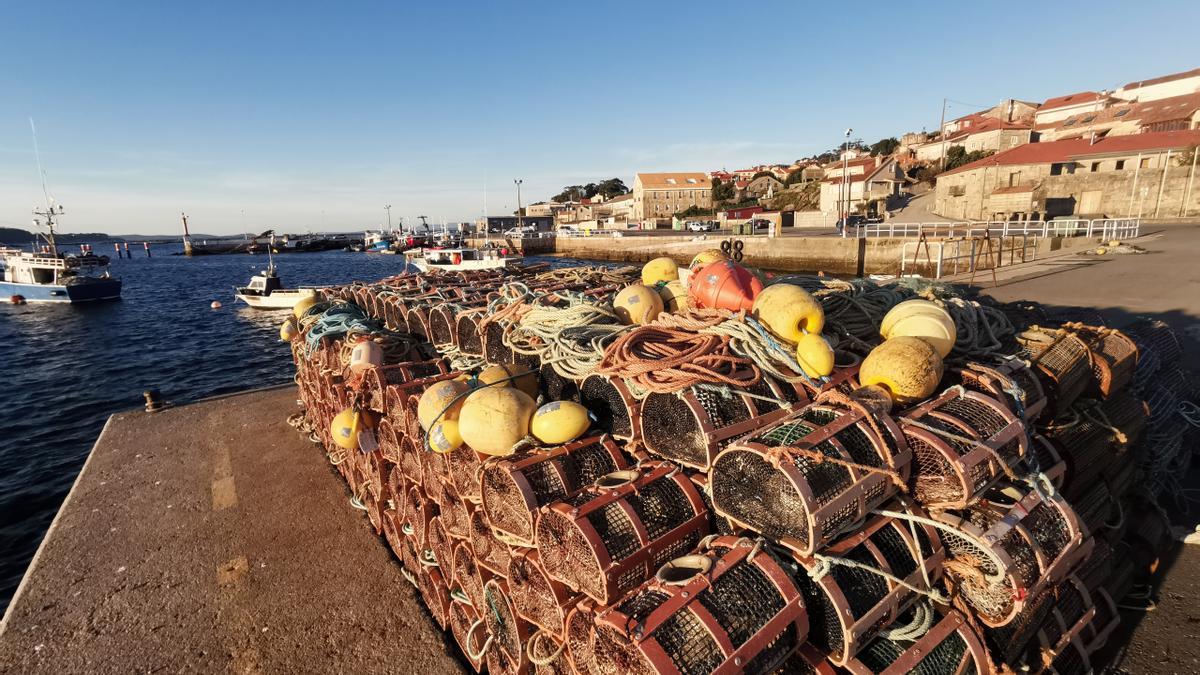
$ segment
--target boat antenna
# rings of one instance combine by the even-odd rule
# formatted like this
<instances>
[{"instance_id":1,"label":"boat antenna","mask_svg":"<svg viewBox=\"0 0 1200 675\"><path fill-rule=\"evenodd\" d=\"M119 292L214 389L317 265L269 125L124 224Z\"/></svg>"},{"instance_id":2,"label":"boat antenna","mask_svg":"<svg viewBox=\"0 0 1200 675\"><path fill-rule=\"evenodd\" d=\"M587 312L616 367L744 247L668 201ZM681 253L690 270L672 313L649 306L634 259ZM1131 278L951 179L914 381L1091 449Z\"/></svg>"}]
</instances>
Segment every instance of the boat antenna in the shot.
<instances>
[{"instance_id":1,"label":"boat antenna","mask_svg":"<svg viewBox=\"0 0 1200 675\"><path fill-rule=\"evenodd\" d=\"M50 247L52 254L58 255L54 232L54 217L63 213L62 207L55 208L52 198L48 191L46 174L41 161L34 120L30 116L30 121L35 154L46 204L46 211L33 211L34 215L45 217L45 225L47 229L47 234L43 235ZM41 221L36 219L34 224L41 225Z\"/></svg>"}]
</instances>

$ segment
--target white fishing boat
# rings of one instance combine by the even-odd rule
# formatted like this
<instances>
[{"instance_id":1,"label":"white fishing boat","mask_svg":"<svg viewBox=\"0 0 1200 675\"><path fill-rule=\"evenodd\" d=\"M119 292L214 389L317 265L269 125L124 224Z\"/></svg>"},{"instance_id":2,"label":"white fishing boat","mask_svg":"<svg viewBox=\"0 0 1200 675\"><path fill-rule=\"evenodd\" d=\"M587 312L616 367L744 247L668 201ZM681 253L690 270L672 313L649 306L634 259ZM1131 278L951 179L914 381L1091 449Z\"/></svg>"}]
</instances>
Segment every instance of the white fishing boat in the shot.
<instances>
[{"instance_id":1,"label":"white fishing boat","mask_svg":"<svg viewBox=\"0 0 1200 675\"><path fill-rule=\"evenodd\" d=\"M34 252L15 248L0 248L0 261L3 265L3 276L0 282L0 294L16 302L54 302L77 303L120 299L122 282L109 273L109 257L95 255L88 244L82 245L80 254L67 254L58 249L55 238L54 219L63 213L63 207L49 206L46 211L34 211L36 215L43 216L47 232L43 237L47 243Z\"/></svg>"},{"instance_id":2,"label":"white fishing boat","mask_svg":"<svg viewBox=\"0 0 1200 675\"><path fill-rule=\"evenodd\" d=\"M260 309L290 309L301 299L314 296L319 289L314 288L285 289L269 252L269 264L265 270L253 276L247 286L241 287L235 287L235 294L238 299L247 303L250 307Z\"/></svg>"},{"instance_id":3,"label":"white fishing boat","mask_svg":"<svg viewBox=\"0 0 1200 675\"><path fill-rule=\"evenodd\" d=\"M406 253L407 261L423 272L435 270L450 271L473 271L505 268L521 258L508 255L497 248L463 248L444 248L438 249L428 248Z\"/></svg>"}]
</instances>

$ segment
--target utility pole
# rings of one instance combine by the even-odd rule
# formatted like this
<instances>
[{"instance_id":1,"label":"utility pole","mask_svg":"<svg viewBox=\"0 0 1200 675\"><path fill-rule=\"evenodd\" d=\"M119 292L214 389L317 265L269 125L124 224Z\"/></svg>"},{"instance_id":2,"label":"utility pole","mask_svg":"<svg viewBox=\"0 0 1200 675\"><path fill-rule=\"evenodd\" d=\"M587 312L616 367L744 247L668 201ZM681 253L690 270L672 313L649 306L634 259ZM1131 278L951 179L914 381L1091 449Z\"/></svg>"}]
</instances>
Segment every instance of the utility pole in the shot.
<instances>
[{"instance_id":1,"label":"utility pole","mask_svg":"<svg viewBox=\"0 0 1200 675\"><path fill-rule=\"evenodd\" d=\"M523 222L521 202L521 186L523 182L523 179L514 179L514 184L516 185L517 195L517 221L518 231L523 235Z\"/></svg>"},{"instance_id":2,"label":"utility pole","mask_svg":"<svg viewBox=\"0 0 1200 675\"><path fill-rule=\"evenodd\" d=\"M852 132L852 128L847 128L845 132L845 140L843 146L843 166L842 183L845 193L845 209L842 214L842 232L844 238L847 234L849 213L851 198L851 187L849 182L848 165L848 146L849 138Z\"/></svg>"},{"instance_id":3,"label":"utility pole","mask_svg":"<svg viewBox=\"0 0 1200 675\"><path fill-rule=\"evenodd\" d=\"M1161 207L1161 203L1166 181L1168 176L1169 166L1172 150L1168 148L1163 164L1163 169L1158 192L1155 203L1154 218L1158 218Z\"/></svg>"},{"instance_id":4,"label":"utility pole","mask_svg":"<svg viewBox=\"0 0 1200 675\"><path fill-rule=\"evenodd\" d=\"M941 142L941 155L939 172L944 171L945 167L946 153L946 144L945 119L947 104L947 99L943 97L943 104L941 116L941 121L939 125L939 134Z\"/></svg>"}]
</instances>

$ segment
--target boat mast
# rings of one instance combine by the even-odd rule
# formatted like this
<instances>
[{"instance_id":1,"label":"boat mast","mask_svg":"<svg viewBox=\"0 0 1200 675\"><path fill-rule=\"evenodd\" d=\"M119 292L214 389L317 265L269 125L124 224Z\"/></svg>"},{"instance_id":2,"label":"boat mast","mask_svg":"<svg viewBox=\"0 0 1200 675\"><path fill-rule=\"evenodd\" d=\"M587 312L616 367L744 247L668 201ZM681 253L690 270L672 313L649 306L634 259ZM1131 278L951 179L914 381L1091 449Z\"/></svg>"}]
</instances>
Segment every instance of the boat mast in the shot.
<instances>
[{"instance_id":1,"label":"boat mast","mask_svg":"<svg viewBox=\"0 0 1200 675\"><path fill-rule=\"evenodd\" d=\"M189 257L193 255L193 249L189 231L186 213L181 213L182 222L184 234L183 238L184 250L185 255Z\"/></svg>"},{"instance_id":2,"label":"boat mast","mask_svg":"<svg viewBox=\"0 0 1200 675\"><path fill-rule=\"evenodd\" d=\"M64 214L64 208L60 205L56 209L48 190L45 171L40 158L40 149L38 144L34 120L30 118L31 129L37 164L46 203L46 211L33 210L33 214L44 218L47 233L44 237L49 245L52 255L58 255L54 231L54 216ZM35 226L40 226L41 222L35 218Z\"/></svg>"}]
</instances>

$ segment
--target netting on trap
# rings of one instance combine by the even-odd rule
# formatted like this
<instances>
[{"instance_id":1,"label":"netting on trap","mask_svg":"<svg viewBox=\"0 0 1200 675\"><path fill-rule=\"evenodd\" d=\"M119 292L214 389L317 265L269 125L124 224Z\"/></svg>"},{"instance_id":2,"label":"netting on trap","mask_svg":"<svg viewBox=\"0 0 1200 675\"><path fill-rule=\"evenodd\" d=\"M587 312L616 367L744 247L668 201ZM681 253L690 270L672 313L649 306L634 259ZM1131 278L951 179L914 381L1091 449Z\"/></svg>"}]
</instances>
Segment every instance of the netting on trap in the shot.
<instances>
[{"instance_id":1,"label":"netting on trap","mask_svg":"<svg viewBox=\"0 0 1200 675\"><path fill-rule=\"evenodd\" d=\"M954 386L940 395L906 411L897 419L913 454L912 496L924 506L934 508L962 508L969 504L996 481L1007 476L1016 476L1014 471L1028 451L1029 444L1025 426L1007 407L994 398Z\"/></svg>"},{"instance_id":2,"label":"netting on trap","mask_svg":"<svg viewBox=\"0 0 1200 675\"><path fill-rule=\"evenodd\" d=\"M539 630L532 634L526 648L526 653L534 665L534 674L539 675L579 675L570 662L563 639L558 636Z\"/></svg>"},{"instance_id":3,"label":"netting on trap","mask_svg":"<svg viewBox=\"0 0 1200 675\"><path fill-rule=\"evenodd\" d=\"M1013 358L994 364L971 362L960 368L952 369L949 374L951 378L969 390L984 394L1002 402L1025 423L1031 424L1039 418L1047 407L1047 399L1040 382L1035 374L1023 361Z\"/></svg>"},{"instance_id":4,"label":"netting on trap","mask_svg":"<svg viewBox=\"0 0 1200 675\"><path fill-rule=\"evenodd\" d=\"M477 453L468 446L464 445L446 454L447 465L450 481L461 499L477 504L483 500L480 485L480 475L483 465L483 461L487 456Z\"/></svg>"},{"instance_id":5,"label":"netting on trap","mask_svg":"<svg viewBox=\"0 0 1200 675\"><path fill-rule=\"evenodd\" d=\"M735 440L782 419L809 402L806 391L765 376L756 384L741 390L702 384L696 385L674 393L651 393L641 401L639 413L634 420L634 436L640 438L650 453L706 472L718 453Z\"/></svg>"},{"instance_id":6,"label":"netting on trap","mask_svg":"<svg viewBox=\"0 0 1200 675\"><path fill-rule=\"evenodd\" d=\"M539 390L546 401L562 401L567 400L578 401L580 396L578 383L560 374L551 364L543 363L539 370Z\"/></svg>"},{"instance_id":7,"label":"netting on trap","mask_svg":"<svg viewBox=\"0 0 1200 675\"><path fill-rule=\"evenodd\" d=\"M1118 509L1117 502L1104 481L1093 481L1070 497L1072 506L1079 519L1085 534L1095 535L1106 529L1109 524L1114 522L1114 515Z\"/></svg>"},{"instance_id":8,"label":"netting on trap","mask_svg":"<svg viewBox=\"0 0 1200 675\"><path fill-rule=\"evenodd\" d=\"M1067 465L1067 493L1076 493L1079 487L1085 488L1104 473L1113 464L1117 454L1132 451L1146 424L1149 412L1145 403L1128 390L1123 390L1103 401L1084 399L1077 403L1068 414L1060 415L1042 431L1056 446Z\"/></svg>"},{"instance_id":9,"label":"netting on trap","mask_svg":"<svg viewBox=\"0 0 1200 675\"><path fill-rule=\"evenodd\" d=\"M402 528L405 534L411 537L419 549L423 549L428 541L426 537L431 519L438 514L438 506L423 493L420 486L414 485L408 489L407 500L404 508L405 518Z\"/></svg>"},{"instance_id":10,"label":"netting on trap","mask_svg":"<svg viewBox=\"0 0 1200 675\"><path fill-rule=\"evenodd\" d=\"M512 541L528 546L533 546L536 514L540 507L564 498L611 472L629 468L631 462L610 437L605 435L581 439L549 450L538 449L487 462L483 467L480 478L482 506L493 529Z\"/></svg>"},{"instance_id":11,"label":"netting on trap","mask_svg":"<svg viewBox=\"0 0 1200 675\"><path fill-rule=\"evenodd\" d=\"M425 548L422 552L424 562L431 566L436 566L442 569L443 576L448 584L451 580L452 570L452 551L454 542L447 532L441 515L431 518L427 531Z\"/></svg>"},{"instance_id":12,"label":"netting on trap","mask_svg":"<svg viewBox=\"0 0 1200 675\"><path fill-rule=\"evenodd\" d=\"M482 612L487 636L492 640L486 654L489 673L511 673L526 672L530 665L525 649L525 645L532 631L529 623L519 617L514 611L507 589L507 582L495 577L484 586L484 608Z\"/></svg>"},{"instance_id":13,"label":"netting on trap","mask_svg":"<svg viewBox=\"0 0 1200 675\"><path fill-rule=\"evenodd\" d=\"M1089 389L1092 394L1104 398L1126 387L1133 380L1138 359L1138 349L1134 341L1122 332L1100 326L1073 323L1064 325L1063 329L1069 331L1081 339L1087 345L1094 378Z\"/></svg>"},{"instance_id":14,"label":"netting on trap","mask_svg":"<svg viewBox=\"0 0 1200 675\"><path fill-rule=\"evenodd\" d=\"M637 469L613 472L573 495L543 508L536 524L535 538L541 561L548 574L568 587L605 603L613 601L645 580L663 563L692 549L711 529L709 515L695 486L677 466L663 462L647 462Z\"/></svg>"},{"instance_id":15,"label":"netting on trap","mask_svg":"<svg viewBox=\"0 0 1200 675\"><path fill-rule=\"evenodd\" d=\"M602 430L621 440L630 441L636 438L633 420L640 416L640 404L630 392L628 388L620 378L598 374L593 374L584 379L579 386L579 402L587 408L595 417L594 428Z\"/></svg>"},{"instance_id":16,"label":"netting on trap","mask_svg":"<svg viewBox=\"0 0 1200 675\"><path fill-rule=\"evenodd\" d=\"M390 417L398 432L402 431L407 434L412 435L414 425L418 431L420 427L416 419L416 403L427 388L439 382L460 376L462 372L450 371L415 379L402 383L384 385L383 411L386 416Z\"/></svg>"},{"instance_id":17,"label":"netting on trap","mask_svg":"<svg viewBox=\"0 0 1200 675\"><path fill-rule=\"evenodd\" d=\"M508 544L497 539L488 521L484 509L477 509L471 514L470 525L471 526L469 540L478 564L501 576L505 574L511 559L511 551Z\"/></svg>"},{"instance_id":18,"label":"netting on trap","mask_svg":"<svg viewBox=\"0 0 1200 675\"><path fill-rule=\"evenodd\" d=\"M468 542L457 541L453 545L449 562L450 576L454 587L460 590L467 599L472 607L477 610L485 607L483 590L485 583L495 576L491 571L479 565Z\"/></svg>"},{"instance_id":19,"label":"netting on trap","mask_svg":"<svg viewBox=\"0 0 1200 675\"><path fill-rule=\"evenodd\" d=\"M456 336L455 343L460 352L469 356L482 357L484 353L482 338L479 329L480 320L486 315L486 308L467 309L457 315L455 329Z\"/></svg>"},{"instance_id":20,"label":"netting on trap","mask_svg":"<svg viewBox=\"0 0 1200 675\"><path fill-rule=\"evenodd\" d=\"M472 605L455 601L449 607L449 629L453 637L465 659L475 672L483 672L486 662L483 656L473 659L471 655L480 653L483 648L483 632L477 628L474 635L470 635L472 627L478 623L482 627L482 619L478 611Z\"/></svg>"},{"instance_id":21,"label":"netting on trap","mask_svg":"<svg viewBox=\"0 0 1200 675\"><path fill-rule=\"evenodd\" d=\"M440 348L458 347L458 315L469 306L484 304L481 299L463 304L451 303L439 303L432 306L428 311L429 341Z\"/></svg>"},{"instance_id":22,"label":"netting on trap","mask_svg":"<svg viewBox=\"0 0 1200 675\"><path fill-rule=\"evenodd\" d=\"M718 514L806 555L820 549L846 528L864 519L870 510L894 496L908 480L912 455L892 418L873 414L861 405L828 403L817 403L723 450L713 463L710 480L714 508Z\"/></svg>"},{"instance_id":23,"label":"netting on trap","mask_svg":"<svg viewBox=\"0 0 1200 675\"><path fill-rule=\"evenodd\" d=\"M419 483L423 492L440 507L448 503L447 488L446 482L450 479L448 465L445 455L433 452L420 452L421 472Z\"/></svg>"},{"instance_id":24,"label":"netting on trap","mask_svg":"<svg viewBox=\"0 0 1200 675\"><path fill-rule=\"evenodd\" d=\"M406 319L409 333L429 341L430 339L429 318L428 314L430 305L423 302L410 301Z\"/></svg>"},{"instance_id":25,"label":"netting on trap","mask_svg":"<svg viewBox=\"0 0 1200 675\"><path fill-rule=\"evenodd\" d=\"M506 321L487 320L480 322L481 345L483 350L483 357L490 363L514 363L515 352L505 343L504 337L512 324Z\"/></svg>"},{"instance_id":26,"label":"netting on trap","mask_svg":"<svg viewBox=\"0 0 1200 675\"><path fill-rule=\"evenodd\" d=\"M939 616L926 607L910 609L897 623L903 625L933 623L925 633L914 639L908 636L901 637L879 636L863 648L844 666L851 675L941 675L955 673L983 675L992 672L991 662L981 636L973 629L960 612L953 610Z\"/></svg>"},{"instance_id":27,"label":"netting on trap","mask_svg":"<svg viewBox=\"0 0 1200 675\"><path fill-rule=\"evenodd\" d=\"M1031 469L1035 467L1056 489L1062 487L1065 481L1066 471L1066 464L1054 444L1040 434L1033 432L1030 436L1030 451L1027 457L1027 463Z\"/></svg>"},{"instance_id":28,"label":"netting on trap","mask_svg":"<svg viewBox=\"0 0 1200 675\"><path fill-rule=\"evenodd\" d=\"M449 373L449 367L444 359L435 358L370 368L364 372L362 378L362 389L368 394L367 407L379 413L388 413L387 388L391 386L403 385L415 380L419 380Z\"/></svg>"},{"instance_id":29,"label":"netting on trap","mask_svg":"<svg viewBox=\"0 0 1200 675\"><path fill-rule=\"evenodd\" d=\"M427 608L439 627L444 630L447 626L452 601L449 594L449 590L441 570L435 566L423 566L421 572L417 574L418 590Z\"/></svg>"},{"instance_id":30,"label":"netting on trap","mask_svg":"<svg viewBox=\"0 0 1200 675\"><path fill-rule=\"evenodd\" d=\"M571 664L580 675L602 675L594 651L594 642L592 638L596 622L597 606L595 602L585 597L569 608L564 629L567 651Z\"/></svg>"},{"instance_id":31,"label":"netting on trap","mask_svg":"<svg viewBox=\"0 0 1200 675\"><path fill-rule=\"evenodd\" d=\"M471 511L478 507L473 504L461 499L453 485L446 485L443 493L445 497L445 503L440 505L441 514L445 528L450 536L462 540L469 538L470 528L470 517Z\"/></svg>"},{"instance_id":32,"label":"netting on trap","mask_svg":"<svg viewBox=\"0 0 1200 675\"><path fill-rule=\"evenodd\" d=\"M1071 405L1088 387L1092 380L1090 352L1085 342L1069 332L1035 327L1021 333L1017 337L1020 348L1018 357L1029 362L1041 381L1047 397L1051 414L1069 409Z\"/></svg>"},{"instance_id":33,"label":"netting on trap","mask_svg":"<svg viewBox=\"0 0 1200 675\"><path fill-rule=\"evenodd\" d=\"M1150 382L1160 369L1180 362L1183 353L1182 346L1177 335L1165 322L1155 319L1141 319L1126 327L1123 331L1135 344L1138 350L1138 362L1133 381L1134 387L1140 389Z\"/></svg>"},{"instance_id":34,"label":"netting on trap","mask_svg":"<svg viewBox=\"0 0 1200 675\"><path fill-rule=\"evenodd\" d=\"M599 614L592 637L592 655L600 672L644 674L673 673L708 673L717 671L761 673L772 671L804 641L809 628L803 600L793 581L770 550L763 548L763 543L732 537L722 537L705 541L695 553L668 562L651 579Z\"/></svg>"},{"instance_id":35,"label":"netting on trap","mask_svg":"<svg viewBox=\"0 0 1200 675\"><path fill-rule=\"evenodd\" d=\"M843 665L885 628L893 624L914 604L925 597L911 589L916 588L928 593L935 589L941 576L945 553L935 528L885 516L871 516L863 527L850 536L837 541L816 557L793 554L798 566L793 576L804 598L809 617L809 641L828 654L834 664ZM906 581L907 586L899 584L884 574Z\"/></svg>"},{"instance_id":36,"label":"netting on trap","mask_svg":"<svg viewBox=\"0 0 1200 675\"><path fill-rule=\"evenodd\" d=\"M581 597L551 577L541 565L537 550L522 548L515 551L509 564L506 574L510 596L514 609L518 615L551 635L561 637L569 608Z\"/></svg>"},{"instance_id":37,"label":"netting on trap","mask_svg":"<svg viewBox=\"0 0 1200 675\"><path fill-rule=\"evenodd\" d=\"M943 566L980 620L990 627L1006 626L1021 613L1029 601L1061 581L1076 563L1090 554L1094 542L1086 534L1078 516L1060 494L1034 490L1021 485L1003 483L988 491L982 500L964 509L935 512L933 517L942 523L939 532L949 557Z\"/></svg>"}]
</instances>

